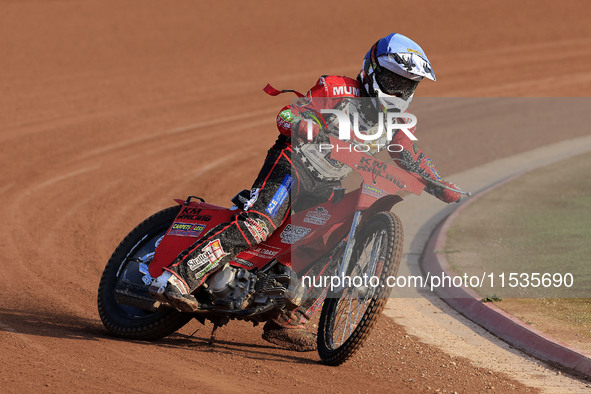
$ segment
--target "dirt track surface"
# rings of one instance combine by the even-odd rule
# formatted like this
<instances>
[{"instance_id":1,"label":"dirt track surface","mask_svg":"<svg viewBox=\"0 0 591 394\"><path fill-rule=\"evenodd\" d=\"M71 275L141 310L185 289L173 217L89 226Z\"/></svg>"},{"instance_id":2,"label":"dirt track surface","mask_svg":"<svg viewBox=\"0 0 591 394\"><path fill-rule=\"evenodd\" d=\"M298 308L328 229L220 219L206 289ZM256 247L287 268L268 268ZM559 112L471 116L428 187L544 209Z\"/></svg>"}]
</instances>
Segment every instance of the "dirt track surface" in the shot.
<instances>
[{"instance_id":1,"label":"dirt track surface","mask_svg":"<svg viewBox=\"0 0 591 394\"><path fill-rule=\"evenodd\" d=\"M415 38L429 54L439 81L419 87L418 96L588 96L591 89L591 28L586 18L591 7L587 1L571 1L558 7L551 1L496 2L493 8L466 2L430 2L394 7L388 2L373 2L360 12L358 3L332 2L299 2L278 7L274 1L208 4L110 1L30 1L0 1L0 213L0 258L3 275L0 285L0 381L2 391L64 390L105 391L162 391L207 389L217 391L325 389L355 391L385 390L465 392L527 390L507 376L472 367L466 359L456 359L407 335L393 320L383 318L363 351L350 362L336 369L319 365L317 355L279 351L259 339L262 329L236 323L222 329L213 348L206 344L208 326L189 336L199 325L193 321L178 334L155 344L120 340L107 335L96 313L96 291L100 274L113 248L133 226L154 212L173 203L171 199L197 193L212 203L225 204L236 191L249 186L275 136L274 115L290 98L271 98L260 91L267 84L306 91L320 74L356 75L363 54L378 38L395 30ZM581 130L518 136L508 129L494 136L446 128L443 133L421 129L420 140L444 174L573 136Z\"/></svg>"}]
</instances>

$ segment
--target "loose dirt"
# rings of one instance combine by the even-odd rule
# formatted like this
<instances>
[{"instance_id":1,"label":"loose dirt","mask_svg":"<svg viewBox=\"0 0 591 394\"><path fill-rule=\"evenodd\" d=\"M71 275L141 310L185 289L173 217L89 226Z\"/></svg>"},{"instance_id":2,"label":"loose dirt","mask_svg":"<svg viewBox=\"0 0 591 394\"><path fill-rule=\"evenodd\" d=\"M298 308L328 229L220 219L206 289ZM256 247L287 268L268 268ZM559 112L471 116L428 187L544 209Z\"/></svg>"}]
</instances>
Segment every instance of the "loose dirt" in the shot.
<instances>
[{"instance_id":1,"label":"loose dirt","mask_svg":"<svg viewBox=\"0 0 591 394\"><path fill-rule=\"evenodd\" d=\"M485 3L428 1L418 5L376 1L361 13L357 2L293 2L289 7L270 1L232 3L180 1L172 4L149 0L137 3L112 1L1 1L0 24L0 169L0 252L3 279L0 283L0 379L2 391L217 391L386 390L467 392L529 390L505 374L471 366L467 359L455 358L406 334L393 320L383 318L363 351L349 363L335 369L319 365L317 355L282 352L260 340L260 330L236 323L222 329L213 348L203 343L205 327L192 338L197 322L156 344L110 338L99 322L95 302L99 277L112 250L128 231L153 212L173 204L172 198L198 194L215 204L225 204L237 190L250 186L275 135L275 114L289 99L267 97L260 90L270 81L279 88L308 89L321 74L357 75L363 54L380 37L396 29L419 41L435 66L439 82L419 87L418 96L588 96L591 85L591 26L586 22L590 3L576 0L557 8L554 2L529 1ZM580 129L523 136L491 154L491 141L503 145L510 129L493 136L449 128L438 134L436 130L421 130L422 144L445 174L581 134Z\"/></svg>"}]
</instances>

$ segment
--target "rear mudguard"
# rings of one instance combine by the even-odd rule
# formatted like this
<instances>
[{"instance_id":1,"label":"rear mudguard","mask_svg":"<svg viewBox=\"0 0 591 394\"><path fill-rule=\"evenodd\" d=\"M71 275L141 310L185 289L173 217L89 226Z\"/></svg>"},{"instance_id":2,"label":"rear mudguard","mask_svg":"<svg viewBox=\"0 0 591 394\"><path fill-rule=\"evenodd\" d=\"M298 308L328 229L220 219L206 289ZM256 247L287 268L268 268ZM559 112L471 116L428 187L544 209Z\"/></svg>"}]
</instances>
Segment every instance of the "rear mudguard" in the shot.
<instances>
[{"instance_id":1,"label":"rear mudguard","mask_svg":"<svg viewBox=\"0 0 591 394\"><path fill-rule=\"evenodd\" d=\"M157 246L153 260L150 264L149 268L149 272L152 277L157 277L162 273L162 269L166 267L184 250L193 244L203 235L216 226L221 223L228 222L236 211L202 202L191 202L187 203L182 200L174 200L178 203L183 206L172 224L165 235L160 241Z\"/></svg>"},{"instance_id":2,"label":"rear mudguard","mask_svg":"<svg viewBox=\"0 0 591 394\"><path fill-rule=\"evenodd\" d=\"M211 230L221 223L231 222L235 214L240 211L210 204L203 202L191 202L175 199L176 202L183 206L176 218L158 244L152 261L149 266L149 274L155 278L161 275L163 269L171 264L178 256L182 252L194 244ZM284 224L280 227L265 241L239 254L231 264L249 270L256 268L261 268L274 258L288 251L292 245L281 242L280 235L289 223L288 219Z\"/></svg>"}]
</instances>

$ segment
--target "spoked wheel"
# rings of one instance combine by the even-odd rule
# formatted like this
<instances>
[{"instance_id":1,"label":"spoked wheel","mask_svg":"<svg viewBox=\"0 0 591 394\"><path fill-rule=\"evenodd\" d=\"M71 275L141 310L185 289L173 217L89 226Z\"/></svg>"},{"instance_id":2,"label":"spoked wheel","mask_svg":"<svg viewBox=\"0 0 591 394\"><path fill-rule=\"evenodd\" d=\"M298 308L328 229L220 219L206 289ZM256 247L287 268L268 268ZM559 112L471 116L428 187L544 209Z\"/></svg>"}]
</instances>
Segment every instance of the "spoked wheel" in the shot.
<instances>
[{"instance_id":1,"label":"spoked wheel","mask_svg":"<svg viewBox=\"0 0 591 394\"><path fill-rule=\"evenodd\" d=\"M182 327L190 320L192 316L171 310L152 311L117 303L115 296L115 289L120 280L140 286L148 286L142 282L143 275L139 271L139 263L149 263L159 241L173 222L180 210L180 206L168 208L153 215L140 224L126 236L113 253L104 270L100 281L97 300L99 314L104 326L113 334L120 337L131 339L154 340L168 336Z\"/></svg>"},{"instance_id":2,"label":"spoked wheel","mask_svg":"<svg viewBox=\"0 0 591 394\"><path fill-rule=\"evenodd\" d=\"M346 286L340 293L334 294L325 300L320 319L318 337L318 352L323 363L330 365L340 365L353 355L363 344L385 305L390 291L386 284L386 277L396 275L400 262L403 243L403 234L402 225L399 218L391 212L380 212L365 224L356 238L356 242L351 259L350 268L347 274L352 280L351 286ZM362 280L367 275L367 282Z\"/></svg>"}]
</instances>

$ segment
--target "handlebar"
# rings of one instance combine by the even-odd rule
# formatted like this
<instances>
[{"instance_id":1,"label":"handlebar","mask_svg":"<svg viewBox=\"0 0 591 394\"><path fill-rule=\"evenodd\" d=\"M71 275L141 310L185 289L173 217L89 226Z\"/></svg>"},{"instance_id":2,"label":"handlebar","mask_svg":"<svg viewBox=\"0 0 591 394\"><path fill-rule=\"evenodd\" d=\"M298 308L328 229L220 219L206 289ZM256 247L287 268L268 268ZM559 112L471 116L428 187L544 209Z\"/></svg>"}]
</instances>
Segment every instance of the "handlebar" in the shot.
<instances>
[{"instance_id":1,"label":"handlebar","mask_svg":"<svg viewBox=\"0 0 591 394\"><path fill-rule=\"evenodd\" d=\"M417 164L413 163L409 163L399 158L389 157L391 158L385 160L377 157L375 153L364 151L355 151L354 158L347 157L337 149L336 152L333 152L332 159L342 162L352 168L357 166L356 160L360 160L359 156L369 156L374 158L378 161L385 164L396 161L400 162L403 165L397 164L397 167L409 174L417 174L423 181L440 188L452 191L461 195L472 196L472 192L466 192L448 186L442 182L436 180L412 168ZM351 145L355 146L356 141L352 140L340 140L330 134L329 138L331 147L339 146L339 143L346 143L350 149ZM344 153L346 151L351 152L351 150L341 149ZM416 182L420 182L419 179L415 178ZM378 176L377 175L374 171L374 176Z\"/></svg>"},{"instance_id":2,"label":"handlebar","mask_svg":"<svg viewBox=\"0 0 591 394\"><path fill-rule=\"evenodd\" d=\"M428 182L433 184L437 186L457 193L463 195L467 196L471 196L473 194L470 192L465 192L459 189L455 189L448 186L440 182L429 177L419 173L413 172L414 173L415 173Z\"/></svg>"},{"instance_id":3,"label":"handlebar","mask_svg":"<svg viewBox=\"0 0 591 394\"><path fill-rule=\"evenodd\" d=\"M438 187L452 191L457 193L461 195L469 196L473 196L471 192L466 192L459 189L455 189L446 185L443 183L439 181L432 179L432 178L418 172L403 168L407 171L411 173L419 175L422 179ZM399 161L405 163L407 163L405 161L400 159L390 158L391 159L387 161Z\"/></svg>"}]
</instances>

